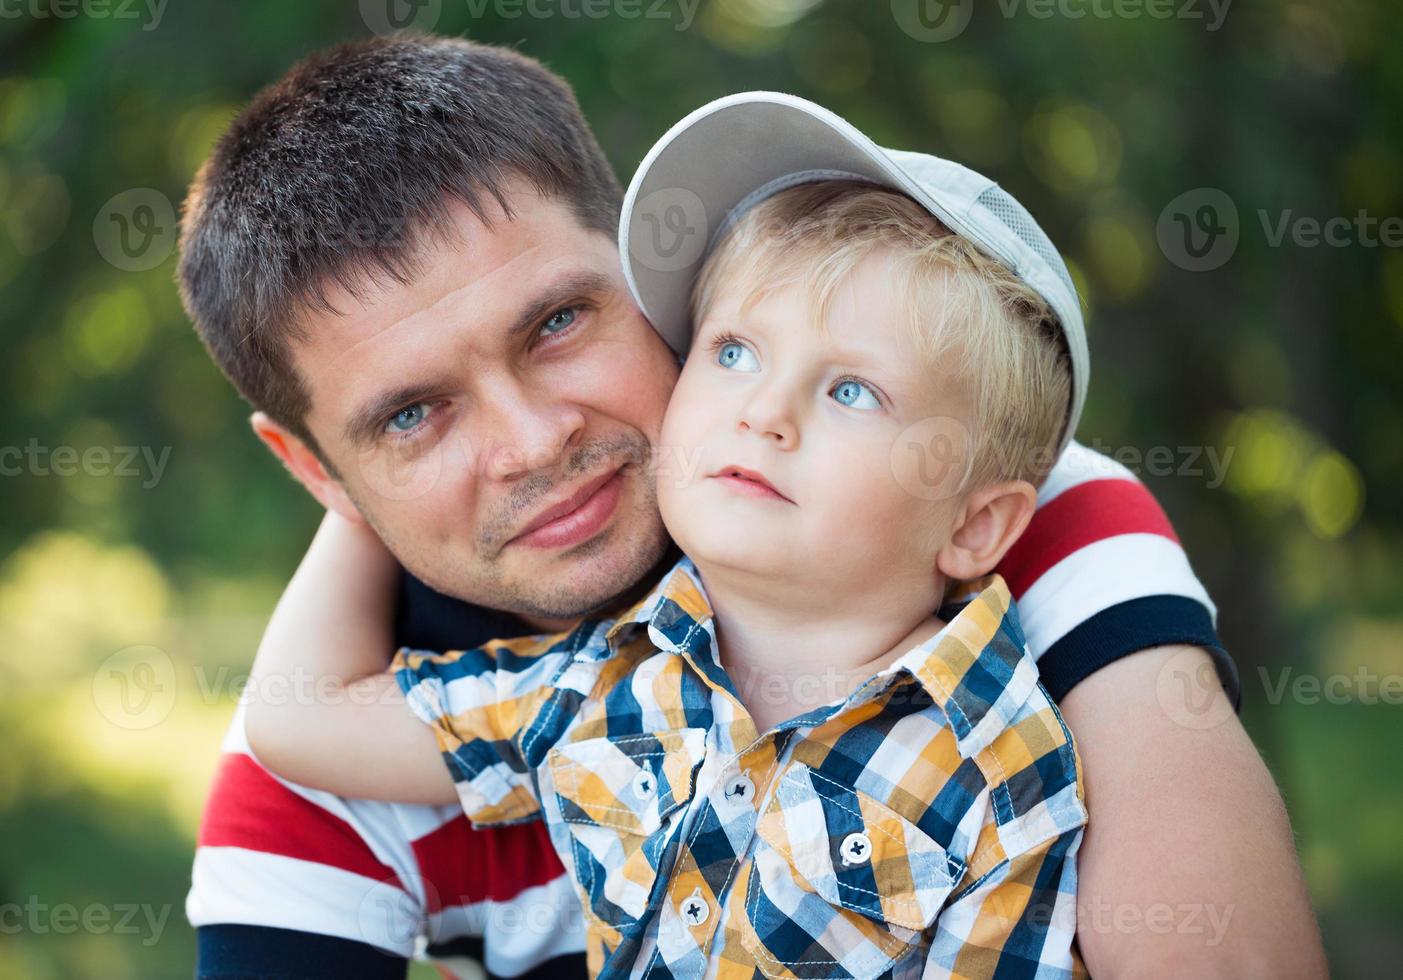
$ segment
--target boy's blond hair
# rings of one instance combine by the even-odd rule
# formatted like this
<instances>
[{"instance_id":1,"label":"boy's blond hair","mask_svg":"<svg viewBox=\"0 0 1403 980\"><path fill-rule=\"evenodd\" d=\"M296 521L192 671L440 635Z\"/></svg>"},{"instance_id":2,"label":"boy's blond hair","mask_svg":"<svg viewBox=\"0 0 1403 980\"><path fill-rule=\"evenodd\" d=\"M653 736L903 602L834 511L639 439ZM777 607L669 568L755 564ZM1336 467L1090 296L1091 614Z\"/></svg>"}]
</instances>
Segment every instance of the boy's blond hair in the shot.
<instances>
[{"instance_id":1,"label":"boy's blond hair","mask_svg":"<svg viewBox=\"0 0 1403 980\"><path fill-rule=\"evenodd\" d=\"M1008 268L950 230L918 203L901 193L857 180L831 180L804 184L782 191L749 210L727 231L700 273L691 298L692 323L700 324L722 286L737 281L753 284L747 308L772 288L799 282L813 298L817 324L825 330L834 294L864 259L879 252L894 256L897 273L893 286L909 313L906 326L917 349L932 364L940 357L958 357L956 375L965 380L973 414L962 490L1012 478L1039 484L1052 466L1069 407L1072 377L1065 339L1047 302Z\"/></svg>"}]
</instances>

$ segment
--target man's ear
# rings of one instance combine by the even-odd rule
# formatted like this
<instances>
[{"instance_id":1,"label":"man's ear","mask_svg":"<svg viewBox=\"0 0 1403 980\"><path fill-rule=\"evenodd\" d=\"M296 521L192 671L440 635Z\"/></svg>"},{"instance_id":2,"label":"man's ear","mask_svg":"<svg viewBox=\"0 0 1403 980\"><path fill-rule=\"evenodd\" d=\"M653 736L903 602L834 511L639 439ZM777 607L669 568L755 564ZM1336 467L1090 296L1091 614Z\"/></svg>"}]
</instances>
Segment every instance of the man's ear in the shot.
<instances>
[{"instance_id":1,"label":"man's ear","mask_svg":"<svg viewBox=\"0 0 1403 980\"><path fill-rule=\"evenodd\" d=\"M345 490L340 481L328 472L322 462L304 441L260 410L250 415L250 424L255 434L282 463L295 479L324 507L355 523L366 524L364 518Z\"/></svg>"},{"instance_id":2,"label":"man's ear","mask_svg":"<svg viewBox=\"0 0 1403 980\"><path fill-rule=\"evenodd\" d=\"M991 572L1026 528L1036 508L1036 489L1027 481L1007 481L979 489L968 496L963 509L963 518L958 521L950 540L937 554L936 565L943 574L952 580L967 581L979 578Z\"/></svg>"}]
</instances>

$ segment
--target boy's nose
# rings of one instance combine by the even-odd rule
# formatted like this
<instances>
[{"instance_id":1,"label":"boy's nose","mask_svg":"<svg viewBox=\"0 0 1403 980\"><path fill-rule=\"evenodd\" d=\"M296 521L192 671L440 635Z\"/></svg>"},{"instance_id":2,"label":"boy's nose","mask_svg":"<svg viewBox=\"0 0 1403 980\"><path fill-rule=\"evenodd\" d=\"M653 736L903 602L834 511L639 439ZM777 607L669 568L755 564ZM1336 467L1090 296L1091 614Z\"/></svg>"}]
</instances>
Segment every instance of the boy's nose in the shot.
<instances>
[{"instance_id":1,"label":"boy's nose","mask_svg":"<svg viewBox=\"0 0 1403 980\"><path fill-rule=\"evenodd\" d=\"M771 396L761 396L749 401L739 418L737 427L740 432L749 432L776 443L778 448L789 450L797 448L799 440L799 431L792 414L786 407L781 399Z\"/></svg>"}]
</instances>

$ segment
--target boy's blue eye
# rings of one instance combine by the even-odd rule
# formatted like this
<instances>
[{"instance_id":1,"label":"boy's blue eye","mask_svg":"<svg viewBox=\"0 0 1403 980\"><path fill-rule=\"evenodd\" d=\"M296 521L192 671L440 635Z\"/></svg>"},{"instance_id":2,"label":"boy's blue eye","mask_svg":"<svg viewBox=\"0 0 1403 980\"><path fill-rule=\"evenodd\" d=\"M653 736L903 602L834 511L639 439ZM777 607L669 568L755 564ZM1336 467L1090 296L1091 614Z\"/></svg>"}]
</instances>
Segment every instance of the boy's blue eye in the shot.
<instances>
[{"instance_id":1,"label":"boy's blue eye","mask_svg":"<svg viewBox=\"0 0 1403 980\"><path fill-rule=\"evenodd\" d=\"M397 412L387 423L385 428L385 432L404 434L412 431L419 427L427 416L429 407L427 403L419 403Z\"/></svg>"},{"instance_id":2,"label":"boy's blue eye","mask_svg":"<svg viewBox=\"0 0 1403 980\"><path fill-rule=\"evenodd\" d=\"M831 392L832 397L840 403L846 406L863 410L871 410L880 408L881 404L873 392L867 385L851 380L846 380L837 384Z\"/></svg>"},{"instance_id":3,"label":"boy's blue eye","mask_svg":"<svg viewBox=\"0 0 1403 980\"><path fill-rule=\"evenodd\" d=\"M758 361L753 353L742 344L732 341L722 345L718 351L717 361L720 365L729 369L752 373L759 370Z\"/></svg>"},{"instance_id":4,"label":"boy's blue eye","mask_svg":"<svg viewBox=\"0 0 1403 980\"><path fill-rule=\"evenodd\" d=\"M548 318L542 326L541 333L547 335L558 333L568 327L575 321L577 314L575 309L569 308L557 311Z\"/></svg>"}]
</instances>

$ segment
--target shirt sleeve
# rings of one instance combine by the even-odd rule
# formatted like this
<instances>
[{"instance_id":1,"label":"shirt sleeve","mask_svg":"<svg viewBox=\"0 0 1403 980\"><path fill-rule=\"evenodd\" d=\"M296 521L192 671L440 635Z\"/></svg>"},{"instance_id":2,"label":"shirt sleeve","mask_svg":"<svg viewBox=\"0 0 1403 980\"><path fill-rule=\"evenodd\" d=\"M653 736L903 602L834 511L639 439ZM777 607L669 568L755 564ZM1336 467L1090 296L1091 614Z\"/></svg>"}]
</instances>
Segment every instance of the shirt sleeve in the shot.
<instances>
[{"instance_id":1,"label":"shirt sleeve","mask_svg":"<svg viewBox=\"0 0 1403 980\"><path fill-rule=\"evenodd\" d=\"M1209 650L1225 690L1235 707L1240 707L1241 691L1236 666L1216 635L1216 609L1194 572L1172 526L1152 494L1128 469L1102 454L1072 442L1038 493L1037 509L1030 525L997 568L1017 600L1026 636L1044 685L1058 702L1082 680L1104 666L1138 651L1167 644L1189 644Z\"/></svg>"},{"instance_id":2,"label":"shirt sleeve","mask_svg":"<svg viewBox=\"0 0 1403 980\"><path fill-rule=\"evenodd\" d=\"M186 907L187 919L197 929L229 925L287 930L293 936L334 937L385 951L402 959L414 955L414 938L422 926L423 905L413 885L418 870L407 847L379 846L385 841L403 840L394 804L372 801L347 801L328 793L284 782L262 768L243 744L241 708L210 790L199 831ZM260 933L237 933L223 938L241 940L232 947L223 943L200 948L201 969L215 973ZM364 910L374 907L381 913L370 917Z\"/></svg>"},{"instance_id":3,"label":"shirt sleeve","mask_svg":"<svg viewBox=\"0 0 1403 980\"><path fill-rule=\"evenodd\" d=\"M476 826L516 823L539 816L540 808L532 775L519 748L519 738L554 692L548 683L565 658L551 648L550 639L526 638L494 642L474 649L436 653L400 648L390 666L411 710L432 729L455 784L464 812Z\"/></svg>"}]
</instances>

